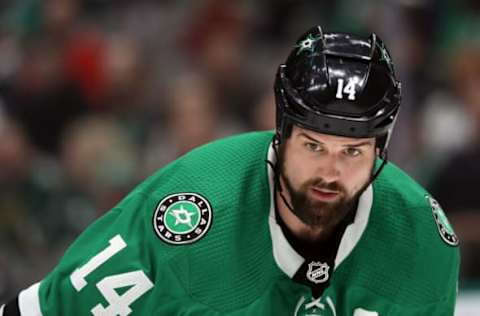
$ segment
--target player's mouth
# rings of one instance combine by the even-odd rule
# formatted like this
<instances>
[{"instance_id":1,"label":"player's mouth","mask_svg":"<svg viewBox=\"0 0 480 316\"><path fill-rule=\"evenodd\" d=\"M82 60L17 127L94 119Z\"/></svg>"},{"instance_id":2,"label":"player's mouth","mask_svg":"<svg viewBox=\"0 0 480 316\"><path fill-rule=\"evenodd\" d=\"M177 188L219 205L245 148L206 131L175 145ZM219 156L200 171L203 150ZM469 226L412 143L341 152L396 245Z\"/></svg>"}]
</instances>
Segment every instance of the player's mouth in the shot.
<instances>
[{"instance_id":1,"label":"player's mouth","mask_svg":"<svg viewBox=\"0 0 480 316\"><path fill-rule=\"evenodd\" d=\"M340 191L331 190L323 188L313 187L312 187L310 191L315 199L327 202L330 202L336 200L340 194Z\"/></svg>"}]
</instances>

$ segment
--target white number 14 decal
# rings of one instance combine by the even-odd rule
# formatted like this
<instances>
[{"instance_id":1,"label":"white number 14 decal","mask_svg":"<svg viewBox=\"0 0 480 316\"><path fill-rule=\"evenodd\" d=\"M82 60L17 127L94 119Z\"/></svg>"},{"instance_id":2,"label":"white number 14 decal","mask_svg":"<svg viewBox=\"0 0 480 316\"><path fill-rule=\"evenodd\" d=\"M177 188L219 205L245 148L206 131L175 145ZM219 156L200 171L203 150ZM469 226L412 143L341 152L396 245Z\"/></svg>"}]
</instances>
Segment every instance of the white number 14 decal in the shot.
<instances>
[{"instance_id":1,"label":"white number 14 decal","mask_svg":"<svg viewBox=\"0 0 480 316\"><path fill-rule=\"evenodd\" d=\"M153 284L142 270L135 271L108 276L104 278L96 284L97 288L109 304L106 308L102 304L98 304L90 310L94 316L128 316L132 311L129 306L140 297L153 287ZM78 292L82 290L87 284L86 277L104 263L127 246L125 242L120 235L117 235L109 241L109 246L93 257L84 265L73 272L70 277L71 283ZM122 288L130 286L131 287L120 296L114 289Z\"/></svg>"},{"instance_id":2,"label":"white number 14 decal","mask_svg":"<svg viewBox=\"0 0 480 316\"><path fill-rule=\"evenodd\" d=\"M337 83L337 87L336 98L339 99L343 99L343 93L348 94L348 99L351 100L355 100L355 96L356 92L355 88L355 84L354 80L350 79L347 83L347 84L344 88L344 79L338 79Z\"/></svg>"}]
</instances>

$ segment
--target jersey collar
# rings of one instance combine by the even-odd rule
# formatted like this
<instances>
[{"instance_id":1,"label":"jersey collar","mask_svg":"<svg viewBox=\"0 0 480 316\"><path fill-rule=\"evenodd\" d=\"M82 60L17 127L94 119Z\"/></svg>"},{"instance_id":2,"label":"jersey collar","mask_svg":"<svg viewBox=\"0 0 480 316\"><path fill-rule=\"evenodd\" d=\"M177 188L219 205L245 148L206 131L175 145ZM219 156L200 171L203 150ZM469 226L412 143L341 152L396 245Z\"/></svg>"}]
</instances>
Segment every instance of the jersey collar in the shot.
<instances>
[{"instance_id":1,"label":"jersey collar","mask_svg":"<svg viewBox=\"0 0 480 316\"><path fill-rule=\"evenodd\" d=\"M291 278L293 277L305 260L301 255L296 252L286 239L281 228L278 224L275 217L274 174L272 167L268 166L268 176L270 192L270 202L269 225L272 242L273 255L276 263L281 270ZM359 241L366 228L371 210L373 201L373 191L371 183L360 197L354 221L346 228L340 243L335 260L335 269L347 258ZM276 163L276 156L272 143L269 148L267 159L274 164Z\"/></svg>"}]
</instances>

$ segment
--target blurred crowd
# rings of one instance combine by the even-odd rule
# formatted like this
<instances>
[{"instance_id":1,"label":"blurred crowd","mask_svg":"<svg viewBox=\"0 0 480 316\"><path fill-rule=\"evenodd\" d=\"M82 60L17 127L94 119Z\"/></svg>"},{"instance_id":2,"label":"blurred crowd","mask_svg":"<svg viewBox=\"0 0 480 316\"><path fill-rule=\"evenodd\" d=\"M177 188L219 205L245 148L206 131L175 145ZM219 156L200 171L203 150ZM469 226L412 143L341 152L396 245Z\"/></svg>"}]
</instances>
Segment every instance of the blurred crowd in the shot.
<instances>
[{"instance_id":1,"label":"blurred crowd","mask_svg":"<svg viewBox=\"0 0 480 316\"><path fill-rule=\"evenodd\" d=\"M93 220L109 209L146 176L194 147L217 138L245 131L274 129L273 81L277 65L283 61L295 39L311 26L321 24L326 31L350 31L367 35L374 30L388 44L403 86L403 106L390 148L390 158L431 191L446 211L462 241L462 286L480 281L480 195L476 191L480 184L480 2L475 0L301 1L286 0L244 1L209 0L196 1L150 0L0 0L0 302L12 296L20 289L40 279L54 266L67 246Z\"/></svg>"}]
</instances>

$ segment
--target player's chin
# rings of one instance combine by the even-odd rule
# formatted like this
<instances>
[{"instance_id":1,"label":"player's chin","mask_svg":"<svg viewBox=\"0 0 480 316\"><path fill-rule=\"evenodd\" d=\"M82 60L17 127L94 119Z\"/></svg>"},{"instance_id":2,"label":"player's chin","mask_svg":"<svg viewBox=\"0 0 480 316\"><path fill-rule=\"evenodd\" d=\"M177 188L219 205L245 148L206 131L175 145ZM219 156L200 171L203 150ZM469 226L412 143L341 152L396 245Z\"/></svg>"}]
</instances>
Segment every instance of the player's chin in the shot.
<instances>
[{"instance_id":1,"label":"player's chin","mask_svg":"<svg viewBox=\"0 0 480 316\"><path fill-rule=\"evenodd\" d=\"M332 222L332 217L334 217L334 215L330 209L323 209L320 211L316 210L304 217L302 221L313 230L326 228L326 226L330 226Z\"/></svg>"}]
</instances>

